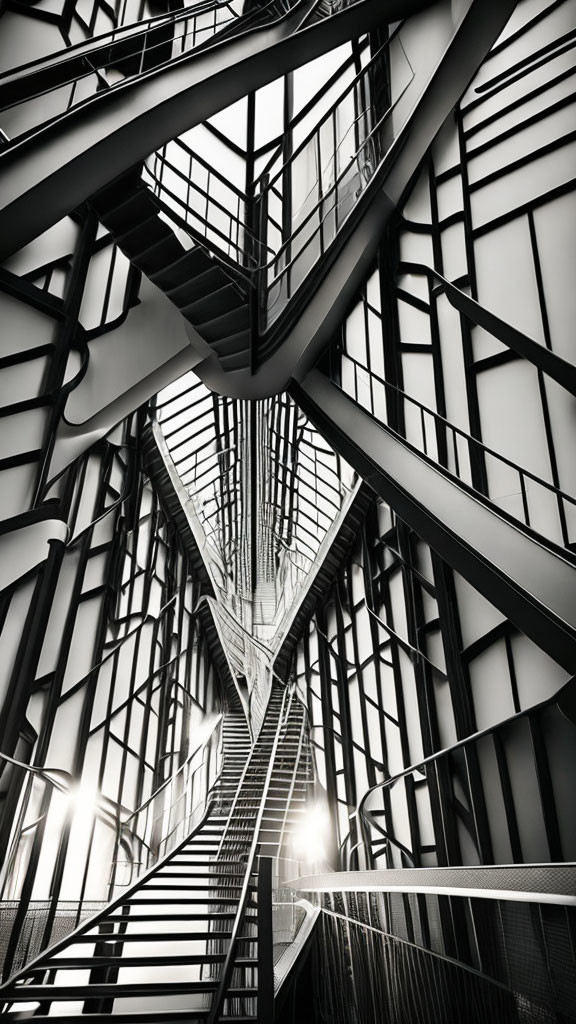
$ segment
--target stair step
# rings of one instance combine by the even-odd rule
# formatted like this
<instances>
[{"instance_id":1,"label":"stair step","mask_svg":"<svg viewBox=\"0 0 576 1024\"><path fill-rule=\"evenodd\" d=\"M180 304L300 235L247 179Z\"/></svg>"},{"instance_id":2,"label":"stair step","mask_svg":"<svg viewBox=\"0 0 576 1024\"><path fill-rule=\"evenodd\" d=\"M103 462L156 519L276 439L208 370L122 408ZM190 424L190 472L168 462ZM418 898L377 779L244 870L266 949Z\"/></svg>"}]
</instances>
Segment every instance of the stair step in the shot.
<instances>
[{"instance_id":1,"label":"stair step","mask_svg":"<svg viewBox=\"0 0 576 1024\"><path fill-rule=\"evenodd\" d=\"M131 197L135 192L139 192L146 188L142 181L140 168L134 168L112 183L106 186L96 195L92 201L96 210L113 211L120 206L126 201L127 197Z\"/></svg>"},{"instance_id":2,"label":"stair step","mask_svg":"<svg viewBox=\"0 0 576 1024\"><path fill-rule=\"evenodd\" d=\"M169 232L166 237L149 246L136 255L131 256L132 262L147 276L151 278L153 272L167 263L175 260L183 251L182 247L175 236Z\"/></svg>"},{"instance_id":3,"label":"stair step","mask_svg":"<svg viewBox=\"0 0 576 1024\"><path fill-rule=\"evenodd\" d=\"M206 1021L210 1013L209 1008L190 1010L172 1010L143 1012L139 1011L109 1014L103 1013L98 1013L82 1015L82 1020L89 1024L199 1024ZM35 1015L31 1018L36 1024L70 1024L71 1016L51 1015ZM225 1015L226 1024L248 1024L257 1020L256 1016L246 1015Z\"/></svg>"},{"instance_id":4,"label":"stair step","mask_svg":"<svg viewBox=\"0 0 576 1024\"><path fill-rule=\"evenodd\" d=\"M176 259L151 273L150 277L154 284L161 288L168 294L170 290L187 283L192 277L196 277L213 266L213 261L200 247L195 247L182 254ZM238 727L234 727L238 732L240 736Z\"/></svg>"},{"instance_id":5,"label":"stair step","mask_svg":"<svg viewBox=\"0 0 576 1024\"><path fill-rule=\"evenodd\" d=\"M243 305L215 318L196 325L199 333L208 342L217 342L223 345L226 341L229 346L233 338L236 339L235 346L239 344L238 335L245 331L249 328L250 320L248 305ZM222 354L226 354L239 351L236 347L231 349L227 347ZM183 310L188 319L188 313ZM220 347L215 350L221 352Z\"/></svg>"},{"instance_id":6,"label":"stair step","mask_svg":"<svg viewBox=\"0 0 576 1024\"><path fill-rule=\"evenodd\" d=\"M204 892L208 893L215 889L230 892L233 890L237 891L241 891L243 887L242 884L228 885L214 879L212 884L192 884L187 882L172 884L168 882L154 883L156 882L144 882L139 890L144 892L151 889L161 891L198 892ZM250 885L249 888L255 890L256 885Z\"/></svg>"},{"instance_id":7,"label":"stair step","mask_svg":"<svg viewBox=\"0 0 576 1024\"><path fill-rule=\"evenodd\" d=\"M136 190L121 202L106 209L104 207L108 200L107 196L103 197L103 201L96 207L101 211L99 215L104 224L116 236L129 230L133 226L142 221L145 215L149 216L154 208L150 192L145 186Z\"/></svg>"},{"instance_id":8,"label":"stair step","mask_svg":"<svg viewBox=\"0 0 576 1024\"><path fill-rule=\"evenodd\" d=\"M158 967L215 964L224 962L227 953L175 955L171 953L165 956L125 956L95 955L87 957L55 958L51 959L49 964L50 969L65 970L80 970L112 967L121 969L133 967ZM251 967L257 964L257 958L251 957L241 957L234 960L236 967ZM212 940L224 938L221 933L213 932L205 935ZM166 941L171 941L171 937L166 936ZM38 968L43 972L47 967ZM123 941L119 937L118 942Z\"/></svg>"},{"instance_id":9,"label":"stair step","mask_svg":"<svg viewBox=\"0 0 576 1024\"><path fill-rule=\"evenodd\" d=\"M194 866L203 867L222 864L222 868L210 874L204 875L194 872L194 878L208 877L213 878L217 877L220 871L228 877L243 877L246 872L225 872L223 868L229 865L235 865L246 868L242 862L225 861L221 862L217 861L208 862L204 861L186 861L175 860L169 862L170 866ZM182 878L185 873L181 872Z\"/></svg>"},{"instance_id":10,"label":"stair step","mask_svg":"<svg viewBox=\"0 0 576 1024\"><path fill-rule=\"evenodd\" d=\"M238 897L230 897L224 896L220 897L198 896L199 897L168 898L164 899L161 905L207 905L230 904L236 905L238 902ZM153 906L159 904L159 900L151 898L137 897L128 899L125 905L134 906Z\"/></svg>"},{"instance_id":11,"label":"stair step","mask_svg":"<svg viewBox=\"0 0 576 1024\"><path fill-rule=\"evenodd\" d=\"M148 211L148 217L144 220L133 222L129 229L116 236L117 243L122 250L137 258L138 254L156 244L173 235L166 223L155 214Z\"/></svg>"},{"instance_id":12,"label":"stair step","mask_svg":"<svg viewBox=\"0 0 576 1024\"><path fill-rule=\"evenodd\" d=\"M189 291L189 303L180 307L182 314L192 323L194 323L193 319L188 316L188 306L193 306L197 301L210 295L224 286L229 280L219 266L215 265L214 262L207 259L205 267L187 282L187 286Z\"/></svg>"},{"instance_id":13,"label":"stair step","mask_svg":"<svg viewBox=\"0 0 576 1024\"><path fill-rule=\"evenodd\" d=\"M207 294L199 298L197 296L197 288L193 287L195 283L194 278L166 293L170 299L179 306L188 320L199 325L206 321L244 305L245 301L224 271L220 271L221 277L221 286L212 290Z\"/></svg>"},{"instance_id":14,"label":"stair step","mask_svg":"<svg viewBox=\"0 0 576 1024\"><path fill-rule=\"evenodd\" d=\"M224 939L232 937L232 930L213 932L204 929L203 931L169 932L126 932L121 934L114 932L92 935L83 934L74 938L74 944L79 942L91 944L105 942L156 943L182 941L192 941L210 939L214 937ZM258 942L257 934L253 936L239 936L237 942ZM212 920L216 915L210 916L206 915L206 921ZM223 915L227 919L233 919L235 915ZM154 917L153 920L160 921L159 917ZM188 917L176 920L188 920Z\"/></svg>"},{"instance_id":15,"label":"stair step","mask_svg":"<svg viewBox=\"0 0 576 1024\"><path fill-rule=\"evenodd\" d=\"M218 980L206 981L197 981L162 983L97 983L86 985L63 986L57 985L15 985L6 996L8 1002L46 1000L51 1002L64 1001L83 1001L87 999L139 997L145 997L214 992L218 987ZM257 988L252 987L230 988L226 991L225 999L249 997L257 995Z\"/></svg>"},{"instance_id":16,"label":"stair step","mask_svg":"<svg viewBox=\"0 0 576 1024\"><path fill-rule=\"evenodd\" d=\"M234 343L242 346L240 351L229 354L223 354L217 353L220 364L226 371L240 370L245 369L250 365L250 331L242 332L242 340L236 339ZM214 343L211 347L215 348Z\"/></svg>"},{"instance_id":17,"label":"stair step","mask_svg":"<svg viewBox=\"0 0 576 1024\"><path fill-rule=\"evenodd\" d=\"M236 919L236 914L231 912L217 912L207 911L200 913L187 911L183 914L163 914L137 913L125 915L110 916L106 921L113 922L134 923L138 922L153 923L201 921L232 921ZM257 921L255 916L249 915L244 918L244 921ZM149 904L158 905L155 901L145 901ZM171 901L177 905L182 901Z\"/></svg>"}]
</instances>

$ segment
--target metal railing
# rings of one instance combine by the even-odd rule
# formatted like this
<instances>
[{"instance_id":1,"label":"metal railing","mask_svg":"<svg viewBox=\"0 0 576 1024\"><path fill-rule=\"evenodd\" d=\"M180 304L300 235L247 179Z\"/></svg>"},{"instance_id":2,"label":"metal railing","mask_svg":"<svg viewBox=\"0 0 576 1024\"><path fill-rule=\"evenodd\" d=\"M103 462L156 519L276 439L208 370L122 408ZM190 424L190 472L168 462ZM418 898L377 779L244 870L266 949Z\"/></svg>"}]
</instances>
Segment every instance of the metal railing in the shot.
<instances>
[{"instance_id":1,"label":"metal railing","mask_svg":"<svg viewBox=\"0 0 576 1024\"><path fill-rule=\"evenodd\" d=\"M357 0L337 3L333 0L273 0L242 15L242 0L199 0L179 11L126 25L122 21L129 14L126 1L120 14L118 26L111 31L70 47L53 57L42 58L0 75L0 111L21 107L21 123L10 137L4 132L3 153L27 136L45 127L92 100L100 93L117 88L151 71L200 51L206 47L252 29L281 20L298 8L302 8L302 18L295 25L295 32L315 21L331 16ZM40 96L49 97L48 105L34 104L28 113L24 106ZM52 111L46 118L45 109Z\"/></svg>"},{"instance_id":2,"label":"metal railing","mask_svg":"<svg viewBox=\"0 0 576 1024\"><path fill-rule=\"evenodd\" d=\"M215 1024L219 1019L223 1004L231 979L237 953L238 939L243 928L250 890L250 881L256 868L259 845L259 834L281 734L283 728L286 703L286 690L282 694L277 724L266 774L261 791L258 810L253 825L253 837L246 860L245 873L228 947L218 982L218 987L213 999L208 1018L208 1024ZM230 810L229 824L233 821L242 791L242 783L247 774L248 762ZM270 869L268 864L262 882L263 889L271 890L269 875ZM268 992L269 977L264 983ZM268 965L264 964L264 969L268 974ZM259 1013L259 1021L264 1022ZM263 899L269 899L263 895Z\"/></svg>"},{"instance_id":3,"label":"metal railing","mask_svg":"<svg viewBox=\"0 0 576 1024\"><path fill-rule=\"evenodd\" d=\"M181 138L169 142L145 161L142 177L156 197L197 245L203 246L225 261L228 270L245 281L248 287L254 286L253 271L266 261L266 246L248 224L248 211L251 201L244 191L238 188L199 154L194 152Z\"/></svg>"},{"instance_id":4,"label":"metal railing","mask_svg":"<svg viewBox=\"0 0 576 1024\"><path fill-rule=\"evenodd\" d=\"M27 904L22 918L20 901L0 900L0 971L5 980L3 972L4 965L9 955L9 969L6 976L25 967L28 962L38 956L47 947L64 938L78 927L82 922L107 906L106 901L30 900ZM19 928L15 942L15 928Z\"/></svg>"},{"instance_id":5,"label":"metal railing","mask_svg":"<svg viewBox=\"0 0 576 1024\"><path fill-rule=\"evenodd\" d=\"M323 96L318 98L319 121L287 159L277 153L254 183L250 196L234 185L180 140L174 140L147 161L144 175L164 212L197 243L205 246L227 262L234 261L237 271L248 281L257 295L258 329L262 334L271 328L305 280L313 267L324 257L378 171L398 132L393 122L394 110L415 77L397 30L346 86L326 112ZM386 80L392 52L394 57L394 99L383 113L378 115L374 101L375 81ZM305 196L291 213L289 226L279 223L274 210L291 207L294 182L307 181Z\"/></svg>"},{"instance_id":6,"label":"metal railing","mask_svg":"<svg viewBox=\"0 0 576 1024\"><path fill-rule=\"evenodd\" d=\"M379 421L387 424L390 409L394 410L394 430L414 447L497 505L501 503L505 513L539 533L538 521L543 519L546 529L540 531L547 540L555 540L550 530L550 512L555 510L558 516L557 541L569 548L571 543L566 523L576 523L576 498L492 449L384 378L343 350L340 362L340 379L334 381L344 393ZM480 460L485 466L485 480L472 475L472 466ZM516 499L514 506L509 502L512 497Z\"/></svg>"},{"instance_id":7,"label":"metal railing","mask_svg":"<svg viewBox=\"0 0 576 1024\"><path fill-rule=\"evenodd\" d=\"M0 110L12 110L18 106L17 118L18 130L3 147L3 153L31 133L50 124L90 101L100 93L110 90L200 48L222 31L240 19L231 0L200 0L195 4L171 15L162 15L139 24L116 29L87 43L72 47L50 60L45 59L26 65L17 72L8 72L0 77ZM40 96L45 100L41 105L37 101ZM46 118L46 109L52 112Z\"/></svg>"},{"instance_id":8,"label":"metal railing","mask_svg":"<svg viewBox=\"0 0 576 1024\"><path fill-rule=\"evenodd\" d=\"M497 866L493 867L406 870L376 873L379 881L371 882L372 871L339 876L345 884L340 888L337 875L333 887L328 876L314 892L315 878L308 879L303 890L321 910L320 919L326 914L367 928L366 943L391 940L420 951L439 958L438 969L443 971L442 962L450 964L456 979L470 971L487 982L507 989L517 1002L517 1022L552 1021L571 1019L576 1001L576 980L574 947L569 937L576 921L576 899L562 894L567 888L574 891L574 865ZM456 996L462 1007L460 1017L444 1017L434 1008L432 1020L473 1020L474 1002L467 1003L475 993L473 981L471 989ZM392 1021L414 997L406 988L401 974L392 993ZM351 963L352 972L363 971L362 963ZM390 890L384 877L395 877ZM360 1019L371 1021L370 1013Z\"/></svg>"},{"instance_id":9,"label":"metal railing","mask_svg":"<svg viewBox=\"0 0 576 1024\"><path fill-rule=\"evenodd\" d=\"M200 818L204 816L210 797L210 792L217 778L221 764L220 744L221 740L222 715L219 715L205 741L192 752L178 770L155 791L152 796L119 825L116 847L117 852L112 867L110 897L114 896L117 890L129 885L144 871L151 867L168 853L192 831Z\"/></svg>"},{"instance_id":10,"label":"metal railing","mask_svg":"<svg viewBox=\"0 0 576 1024\"><path fill-rule=\"evenodd\" d=\"M280 315L316 263L325 255L375 175L394 140L393 112L414 78L414 73L397 32L378 51L346 87L288 159L273 162L256 182L256 215L267 251L274 250L274 256L260 270L261 331L269 328ZM309 169L315 167L305 196L293 212L287 231L273 215L273 208L283 208L295 182L310 179ZM375 81L387 79L392 49L394 53L394 88L396 97L382 114L378 114L374 100Z\"/></svg>"},{"instance_id":11,"label":"metal railing","mask_svg":"<svg viewBox=\"0 0 576 1024\"><path fill-rule=\"evenodd\" d=\"M508 984L451 956L427 949L415 942L332 910L323 909L316 926L315 969L317 976L316 997L325 1018L336 1024L348 1024L352 1018L370 1024L379 1024L383 1017L392 1024L417 1021L421 1024L444 1024L465 1021L469 1024L484 1024L491 1020L504 1024L549 1024L560 1019L550 1004L519 991ZM516 958L529 962L528 950L516 951ZM573 957L565 956L563 962L573 967ZM521 940L522 930L517 930L516 941ZM565 1010L558 999L557 1008Z\"/></svg>"},{"instance_id":12,"label":"metal railing","mask_svg":"<svg viewBox=\"0 0 576 1024\"><path fill-rule=\"evenodd\" d=\"M49 943L51 947L50 954L54 956L68 945L71 936L81 935L93 928L106 916L122 906L124 901L138 890L152 873L180 847L176 846L170 853L164 855L141 876L133 882L110 902L99 901L87 903L85 915L77 903L67 904L74 908L71 917L71 926L65 928L63 935L50 934L46 938L46 929L44 928L42 941L38 948L33 950L29 946L29 954L24 957L22 966L12 966L12 957L10 958L3 982L10 978L11 982L22 977L29 977L28 972L33 965L41 962L43 953ZM193 830L178 846L184 847L203 828L209 816L209 807L202 819ZM9 949L13 948L15 937L13 928L9 938ZM51 915L53 909L51 905L49 911ZM58 901L57 907L63 902ZM20 932L16 938L20 939ZM19 903L19 909L23 906Z\"/></svg>"},{"instance_id":13,"label":"metal railing","mask_svg":"<svg viewBox=\"0 0 576 1024\"><path fill-rule=\"evenodd\" d=\"M101 872L101 893L110 899L136 881L141 874L151 868L190 833L205 814L210 797L209 792L215 782L220 766L220 739L222 716L219 715L206 739L190 755L183 764L146 802L123 821L119 821L120 810L101 795L95 803L94 815L108 827L113 852L110 872ZM71 900L54 899L38 900L4 900L0 904L0 911L4 910L0 930L1 958L11 973L76 927L87 917L107 903L93 899ZM48 818L51 806L49 802L47 810L29 824L17 822L4 871L6 882L12 885L4 891L10 893L18 884L21 868L30 854L36 831ZM62 784L57 771L54 779L37 768L29 784L38 790L33 805L43 807L46 802L46 788L59 792L64 800L72 794L70 787Z\"/></svg>"},{"instance_id":14,"label":"metal railing","mask_svg":"<svg viewBox=\"0 0 576 1024\"><path fill-rule=\"evenodd\" d=\"M576 847L573 834L561 834L558 824L561 779L555 781L549 753L564 735L564 748L576 771L576 750L573 732L576 725L571 704L574 699L575 679L570 679L553 697L459 741L390 777L367 791L359 802L358 817L364 846L372 866L377 866L380 857L389 868L420 867L423 850L413 841L409 847L395 835L395 820L402 821L410 806L415 790L426 788L428 796L421 792L418 807L424 814L431 787L440 791L439 779L454 792L451 802L456 803L456 792L472 808L474 799L482 799L481 793L469 791L470 779L491 771L490 802L492 807L507 806L505 820L497 814L493 817L487 807L487 821L480 836L477 814L470 815L470 840L479 852L483 844L499 849L507 843L513 863L528 863L534 859L535 844L539 843L543 854L556 861L576 861ZM522 761L523 788L514 796L507 760L507 751ZM428 844L425 850L428 867L436 860L436 846ZM555 847L550 850L548 837L552 834L557 837ZM549 789L542 788L541 779L545 773L549 781ZM570 771L567 760L562 767L563 774Z\"/></svg>"}]
</instances>

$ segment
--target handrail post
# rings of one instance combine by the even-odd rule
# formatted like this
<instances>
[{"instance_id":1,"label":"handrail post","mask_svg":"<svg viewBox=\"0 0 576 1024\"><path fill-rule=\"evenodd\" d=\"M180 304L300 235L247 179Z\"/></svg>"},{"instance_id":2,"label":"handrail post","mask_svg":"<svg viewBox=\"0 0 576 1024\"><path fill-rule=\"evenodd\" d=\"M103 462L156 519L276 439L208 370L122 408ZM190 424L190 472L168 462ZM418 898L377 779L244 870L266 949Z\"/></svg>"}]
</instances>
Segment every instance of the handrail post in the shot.
<instances>
[{"instance_id":1,"label":"handrail post","mask_svg":"<svg viewBox=\"0 0 576 1024\"><path fill-rule=\"evenodd\" d=\"M258 912L258 979L257 1018L258 1024L274 1024L274 977L273 944L272 887L272 871L273 859L269 857L260 857L259 861L257 894Z\"/></svg>"},{"instance_id":2,"label":"handrail post","mask_svg":"<svg viewBox=\"0 0 576 1024\"><path fill-rule=\"evenodd\" d=\"M263 299L266 295L266 275L267 229L268 211L267 190L269 179L269 174L263 174L259 181L260 191L253 196L251 205L250 226L252 231L251 252L252 257L250 299L251 306L250 313L250 370L253 375L258 367L258 345L261 328L264 333L266 326L266 316L261 317L261 308Z\"/></svg>"}]
</instances>

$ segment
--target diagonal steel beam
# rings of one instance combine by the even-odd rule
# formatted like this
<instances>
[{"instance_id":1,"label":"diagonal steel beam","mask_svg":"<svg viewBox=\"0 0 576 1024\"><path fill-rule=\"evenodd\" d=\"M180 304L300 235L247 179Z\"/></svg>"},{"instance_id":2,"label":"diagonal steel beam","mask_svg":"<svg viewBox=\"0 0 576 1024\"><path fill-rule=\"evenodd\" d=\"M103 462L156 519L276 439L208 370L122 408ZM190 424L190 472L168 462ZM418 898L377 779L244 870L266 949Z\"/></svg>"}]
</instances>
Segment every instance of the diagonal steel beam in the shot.
<instances>
[{"instance_id":1,"label":"diagonal steel beam","mask_svg":"<svg viewBox=\"0 0 576 1024\"><path fill-rule=\"evenodd\" d=\"M301 384L292 384L291 393L306 414L332 445L364 478L404 521L452 567L551 657L570 672L576 671L576 559L536 538L527 530L506 520L488 500L471 492L415 450L388 427L376 421L319 371L313 370Z\"/></svg>"}]
</instances>

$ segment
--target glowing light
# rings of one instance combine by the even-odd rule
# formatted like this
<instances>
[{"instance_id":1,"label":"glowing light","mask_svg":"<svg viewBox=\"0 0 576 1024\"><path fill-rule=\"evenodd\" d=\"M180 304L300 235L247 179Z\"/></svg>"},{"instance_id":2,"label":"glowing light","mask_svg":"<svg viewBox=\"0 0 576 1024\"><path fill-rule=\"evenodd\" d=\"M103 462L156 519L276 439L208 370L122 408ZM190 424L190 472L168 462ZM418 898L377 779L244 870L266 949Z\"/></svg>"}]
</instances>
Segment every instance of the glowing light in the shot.
<instances>
[{"instance_id":1,"label":"glowing light","mask_svg":"<svg viewBox=\"0 0 576 1024\"><path fill-rule=\"evenodd\" d=\"M300 823L292 836L292 845L295 858L302 861L306 861L315 864L327 859L327 851L326 847L330 831L330 817L325 805L314 804L307 808Z\"/></svg>"}]
</instances>

